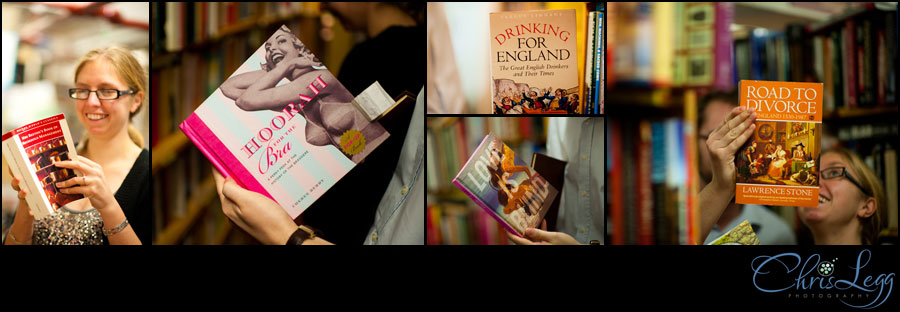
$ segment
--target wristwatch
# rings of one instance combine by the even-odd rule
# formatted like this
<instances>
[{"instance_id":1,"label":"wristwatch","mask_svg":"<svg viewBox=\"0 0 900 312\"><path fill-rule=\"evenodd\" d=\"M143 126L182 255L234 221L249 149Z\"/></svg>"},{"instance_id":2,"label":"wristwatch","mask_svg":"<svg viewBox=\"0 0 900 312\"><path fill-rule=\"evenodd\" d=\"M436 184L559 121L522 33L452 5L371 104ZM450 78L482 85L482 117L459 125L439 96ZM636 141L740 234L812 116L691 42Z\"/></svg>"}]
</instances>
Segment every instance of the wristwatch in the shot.
<instances>
[{"instance_id":1,"label":"wristwatch","mask_svg":"<svg viewBox=\"0 0 900 312\"><path fill-rule=\"evenodd\" d=\"M313 229L304 225L300 225L296 231L290 236L286 244L287 245L302 245L303 242L308 239L312 239L316 237L316 231Z\"/></svg>"}]
</instances>

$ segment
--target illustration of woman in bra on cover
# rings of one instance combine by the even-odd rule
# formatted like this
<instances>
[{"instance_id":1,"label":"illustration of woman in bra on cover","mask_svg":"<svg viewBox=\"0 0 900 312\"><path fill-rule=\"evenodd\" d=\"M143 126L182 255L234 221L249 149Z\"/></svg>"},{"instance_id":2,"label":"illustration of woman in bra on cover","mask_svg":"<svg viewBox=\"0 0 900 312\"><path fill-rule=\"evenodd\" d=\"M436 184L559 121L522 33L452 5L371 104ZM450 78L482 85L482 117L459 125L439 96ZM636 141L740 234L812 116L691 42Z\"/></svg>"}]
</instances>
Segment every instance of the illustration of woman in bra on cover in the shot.
<instances>
[{"instance_id":1,"label":"illustration of woman in bra on cover","mask_svg":"<svg viewBox=\"0 0 900 312\"><path fill-rule=\"evenodd\" d=\"M262 69L236 75L228 79L219 88L225 96L235 101L236 105L246 111L266 110L281 111L291 103L295 103L296 108L307 121L305 129L307 143L317 146L333 145L352 161L357 164L373 149L369 146L376 146L387 138L388 134L379 123L371 123L350 103L354 98L313 54L286 26L282 26L264 45L266 63L260 64ZM360 152L350 156L342 149L340 143L342 135L350 129L360 130L366 147ZM303 103L297 93L313 98L309 103ZM277 85L283 79L287 79L289 83ZM311 85L319 91L318 95L311 89ZM323 88L318 78L327 86Z\"/></svg>"}]
</instances>

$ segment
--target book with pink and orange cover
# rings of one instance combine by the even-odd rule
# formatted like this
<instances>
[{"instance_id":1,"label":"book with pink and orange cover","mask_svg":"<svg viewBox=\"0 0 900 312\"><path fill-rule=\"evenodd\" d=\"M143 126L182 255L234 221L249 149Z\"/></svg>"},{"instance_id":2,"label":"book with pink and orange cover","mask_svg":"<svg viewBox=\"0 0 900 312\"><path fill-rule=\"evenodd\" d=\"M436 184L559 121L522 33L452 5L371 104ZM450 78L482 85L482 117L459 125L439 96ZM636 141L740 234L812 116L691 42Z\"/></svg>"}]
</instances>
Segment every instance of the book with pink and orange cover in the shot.
<instances>
[{"instance_id":1,"label":"book with pink and orange cover","mask_svg":"<svg viewBox=\"0 0 900 312\"><path fill-rule=\"evenodd\" d=\"M533 169L529 167L506 145L493 134L488 134L454 179L453 183L508 230L508 231L522 238L527 227L538 228L559 192L543 177Z\"/></svg>"},{"instance_id":2,"label":"book with pink and orange cover","mask_svg":"<svg viewBox=\"0 0 900 312\"><path fill-rule=\"evenodd\" d=\"M292 218L296 218L390 136L378 121L368 121L352 103L354 97L286 26L282 26L261 46L181 124L180 128L223 176L232 178L246 189L260 193L279 203Z\"/></svg>"}]
</instances>

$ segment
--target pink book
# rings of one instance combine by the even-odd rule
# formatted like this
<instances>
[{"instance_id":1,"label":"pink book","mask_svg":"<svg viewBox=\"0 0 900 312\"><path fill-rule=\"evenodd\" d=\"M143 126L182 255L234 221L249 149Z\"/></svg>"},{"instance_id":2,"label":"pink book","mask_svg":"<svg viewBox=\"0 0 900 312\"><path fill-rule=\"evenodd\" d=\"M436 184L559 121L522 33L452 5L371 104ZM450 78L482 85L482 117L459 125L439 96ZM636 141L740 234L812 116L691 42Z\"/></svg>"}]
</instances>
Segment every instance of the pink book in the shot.
<instances>
[{"instance_id":1,"label":"pink book","mask_svg":"<svg viewBox=\"0 0 900 312\"><path fill-rule=\"evenodd\" d=\"M496 220L508 231L520 237L524 236L525 229L529 227L538 228L558 192L545 178L529 167L507 146L494 135L488 134L452 182Z\"/></svg>"},{"instance_id":2,"label":"pink book","mask_svg":"<svg viewBox=\"0 0 900 312\"><path fill-rule=\"evenodd\" d=\"M260 47L179 126L183 132L225 177L231 177L243 187L264 195L280 204L293 219L297 217L356 165L388 138L389 134L378 122L370 122L351 103L354 98L342 85L286 26L282 26Z\"/></svg>"}]
</instances>

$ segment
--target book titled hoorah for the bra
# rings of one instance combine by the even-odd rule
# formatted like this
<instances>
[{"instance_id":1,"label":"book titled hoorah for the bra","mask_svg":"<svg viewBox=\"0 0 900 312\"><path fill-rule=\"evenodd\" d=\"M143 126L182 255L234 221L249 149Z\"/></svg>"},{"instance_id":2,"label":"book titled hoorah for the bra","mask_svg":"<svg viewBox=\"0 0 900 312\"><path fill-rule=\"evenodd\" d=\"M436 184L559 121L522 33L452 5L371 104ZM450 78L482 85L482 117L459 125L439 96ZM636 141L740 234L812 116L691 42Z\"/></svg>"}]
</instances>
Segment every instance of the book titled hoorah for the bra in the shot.
<instances>
[{"instance_id":1,"label":"book titled hoorah for the bra","mask_svg":"<svg viewBox=\"0 0 900 312\"><path fill-rule=\"evenodd\" d=\"M577 39L575 10L544 10L490 13L492 97L494 114L549 113L559 113L564 114L579 107L578 57L576 43Z\"/></svg>"},{"instance_id":2,"label":"book titled hoorah for the bra","mask_svg":"<svg viewBox=\"0 0 900 312\"><path fill-rule=\"evenodd\" d=\"M292 218L296 218L317 199L390 136L378 122L369 122L351 103L354 98L341 84L287 27L283 26L260 47L211 95L179 127L225 177L230 177L247 189L263 194L280 204Z\"/></svg>"}]
</instances>

